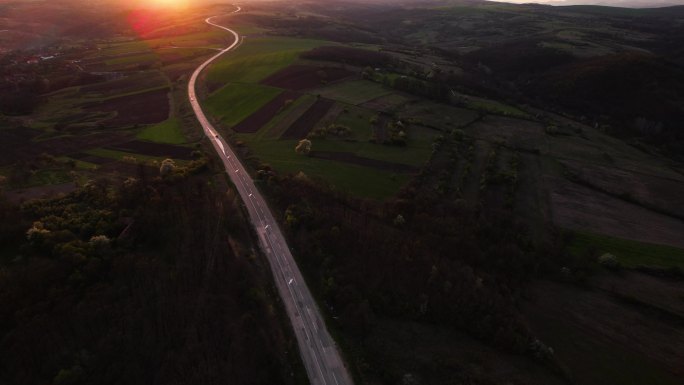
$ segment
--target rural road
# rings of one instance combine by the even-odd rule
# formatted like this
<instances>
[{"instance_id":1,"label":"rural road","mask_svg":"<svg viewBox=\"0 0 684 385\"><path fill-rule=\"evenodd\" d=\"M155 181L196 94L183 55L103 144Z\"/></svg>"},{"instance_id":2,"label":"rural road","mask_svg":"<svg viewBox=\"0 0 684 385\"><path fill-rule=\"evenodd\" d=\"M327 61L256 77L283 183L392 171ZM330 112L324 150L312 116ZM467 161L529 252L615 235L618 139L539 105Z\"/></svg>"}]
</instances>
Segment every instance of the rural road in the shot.
<instances>
[{"instance_id":1,"label":"rural road","mask_svg":"<svg viewBox=\"0 0 684 385\"><path fill-rule=\"evenodd\" d=\"M252 179L229 145L221 136L208 120L197 100L196 83L201 72L211 63L221 56L237 47L241 38L235 31L212 22L213 16L204 20L209 24L227 31L235 37L235 41L229 46L200 65L193 73L188 86L188 95L193 109L204 131L219 155L227 172L237 189L248 210L251 221L259 237L261 248L268 258L275 280L276 286L283 301L297 339L301 357L312 385L353 385L352 379L342 359L338 348L329 333L319 310L297 266L281 231L265 200L257 189ZM235 13L242 10L238 7Z\"/></svg>"}]
</instances>

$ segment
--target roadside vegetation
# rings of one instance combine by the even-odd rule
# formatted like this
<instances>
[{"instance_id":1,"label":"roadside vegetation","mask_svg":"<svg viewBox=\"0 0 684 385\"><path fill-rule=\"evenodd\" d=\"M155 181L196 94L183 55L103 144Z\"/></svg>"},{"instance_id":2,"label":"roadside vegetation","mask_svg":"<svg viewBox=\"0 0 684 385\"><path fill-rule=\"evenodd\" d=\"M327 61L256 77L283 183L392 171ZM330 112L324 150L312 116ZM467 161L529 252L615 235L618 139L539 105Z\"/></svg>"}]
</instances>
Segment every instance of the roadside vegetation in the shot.
<instances>
[{"instance_id":1,"label":"roadside vegetation","mask_svg":"<svg viewBox=\"0 0 684 385\"><path fill-rule=\"evenodd\" d=\"M60 198L34 201L21 206L11 205L1 194L0 262L1 344L0 379L12 383L35 384L69 384L114 382L147 383L156 381L206 383L229 378L236 383L303 383L305 378L296 353L296 344L288 329L264 262L253 251L251 236L232 189L227 186L222 176L206 172L208 162L205 158L182 166L170 161L154 174L142 166L135 176L119 182L106 179L91 180L81 188Z\"/></svg>"}]
</instances>

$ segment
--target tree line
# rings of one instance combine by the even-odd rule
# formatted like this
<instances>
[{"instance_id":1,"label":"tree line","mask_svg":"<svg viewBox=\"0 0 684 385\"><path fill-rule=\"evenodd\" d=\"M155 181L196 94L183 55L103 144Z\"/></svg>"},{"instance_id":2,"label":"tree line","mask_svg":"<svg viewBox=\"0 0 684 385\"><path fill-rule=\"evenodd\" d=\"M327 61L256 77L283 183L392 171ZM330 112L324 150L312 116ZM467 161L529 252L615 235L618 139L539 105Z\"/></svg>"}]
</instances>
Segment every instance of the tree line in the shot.
<instances>
[{"instance_id":1,"label":"tree line","mask_svg":"<svg viewBox=\"0 0 684 385\"><path fill-rule=\"evenodd\" d=\"M217 384L221 383L246 384L300 383L305 381L296 350L296 345L283 319L267 268L251 250L251 240L243 215L235 201L235 193L210 175L158 178L141 167L137 177L119 181L97 180L62 198L30 202L20 207L0 199L0 247L3 251L0 273L0 383L45 384Z\"/></svg>"}]
</instances>

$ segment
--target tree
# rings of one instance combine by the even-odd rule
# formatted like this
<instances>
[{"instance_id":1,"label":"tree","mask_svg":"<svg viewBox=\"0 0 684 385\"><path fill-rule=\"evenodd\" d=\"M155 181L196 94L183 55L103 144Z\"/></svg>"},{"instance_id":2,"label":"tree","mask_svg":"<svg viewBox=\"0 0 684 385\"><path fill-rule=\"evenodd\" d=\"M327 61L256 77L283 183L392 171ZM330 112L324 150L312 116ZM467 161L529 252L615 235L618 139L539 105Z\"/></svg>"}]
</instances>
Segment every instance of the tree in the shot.
<instances>
[{"instance_id":1,"label":"tree","mask_svg":"<svg viewBox=\"0 0 684 385\"><path fill-rule=\"evenodd\" d=\"M295 149L295 152L299 154L307 155L311 152L312 143L310 140L306 139L301 139Z\"/></svg>"},{"instance_id":2,"label":"tree","mask_svg":"<svg viewBox=\"0 0 684 385\"><path fill-rule=\"evenodd\" d=\"M175 163L172 159L166 159L161 163L160 170L160 175L163 177L171 174L175 169L176 168Z\"/></svg>"},{"instance_id":3,"label":"tree","mask_svg":"<svg viewBox=\"0 0 684 385\"><path fill-rule=\"evenodd\" d=\"M49 230L45 229L43 223L39 221L36 221L31 228L27 231L26 235L28 240L32 242L39 242L43 240L46 236L50 234Z\"/></svg>"},{"instance_id":4,"label":"tree","mask_svg":"<svg viewBox=\"0 0 684 385\"><path fill-rule=\"evenodd\" d=\"M394 225L397 226L401 227L402 226L406 223L405 218L400 214L398 214L394 220Z\"/></svg>"}]
</instances>

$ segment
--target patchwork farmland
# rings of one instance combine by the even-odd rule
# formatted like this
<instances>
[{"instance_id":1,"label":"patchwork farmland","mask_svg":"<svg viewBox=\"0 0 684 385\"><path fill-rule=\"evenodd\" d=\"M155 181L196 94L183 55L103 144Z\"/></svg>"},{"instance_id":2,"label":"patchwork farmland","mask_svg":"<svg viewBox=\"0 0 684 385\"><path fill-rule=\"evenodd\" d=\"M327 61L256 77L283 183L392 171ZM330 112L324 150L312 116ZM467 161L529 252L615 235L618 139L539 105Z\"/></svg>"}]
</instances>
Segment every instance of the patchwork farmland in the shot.
<instances>
[{"instance_id":1,"label":"patchwork farmland","mask_svg":"<svg viewBox=\"0 0 684 385\"><path fill-rule=\"evenodd\" d=\"M431 143L441 131L399 121L401 116L361 105L376 99L389 99L392 94L403 103L413 100L397 93L390 88L361 78L362 68L345 63L332 61L313 61L319 51L329 55L340 49L344 51L351 50L361 63L366 53L373 59L378 55L371 51L332 45L331 42L270 36L249 39L235 51L210 68L206 76L208 94L205 99L205 107L234 139L241 142L263 163L280 172L302 172L310 177L322 178L344 191L372 198L382 198L396 193L420 168L430 157ZM313 143L312 152L307 156L296 154L294 149L298 140L309 138ZM390 141L391 131L395 134L396 143Z\"/></svg>"},{"instance_id":2,"label":"patchwork farmland","mask_svg":"<svg viewBox=\"0 0 684 385\"><path fill-rule=\"evenodd\" d=\"M285 265L301 268L293 293L306 281L356 383L680 384L684 374L684 267L684 137L679 129L684 110L684 56L677 31L684 17L677 9L622 9L618 7L518 5L482 1L432 2L248 2L237 5L194 4L171 11L145 9L147 2L119 1L114 9L101 2L10 2L0 20L0 185L0 285L6 318L0 370L10 383L83 383L116 382L127 362L148 362L124 373L127 378L154 378L164 382L308 383L291 329L284 327L283 304L269 278L268 256L258 251L245 210L258 216L272 252L290 251ZM154 330L141 349L136 338L111 338L112 322L126 330ZM188 95L188 81L196 68L230 44L233 48L211 60ZM206 137L197 117L209 119L222 138ZM188 310L189 317L169 318L176 308ZM112 361L110 350L132 352ZM240 34L239 40L220 28L220 24ZM45 335L53 341L42 344L33 336ZM84 335L80 323L96 328ZM200 103L206 116L193 112ZM22 7L46 12L20 12Z\"/></svg>"},{"instance_id":3,"label":"patchwork farmland","mask_svg":"<svg viewBox=\"0 0 684 385\"><path fill-rule=\"evenodd\" d=\"M451 91L450 102L436 101L422 95L399 91L396 83L406 77L389 70L397 58L369 47L364 49L323 41L272 36L248 38L234 53L227 55L206 74L207 92L205 104L229 136L246 147L246 155L258 159L257 163L281 173L300 173L324 180L343 191L366 197L381 199L395 194L410 181L412 188L433 190L493 208L509 207L530 220L535 231L544 231L544 223L549 220L568 230L588 229L584 223L593 222L589 235L578 238L576 251L594 241L597 246L614 243L600 242L597 237L631 238L649 245L683 246L677 235L683 224L677 207L663 207L662 202L672 201L657 195L664 191L682 191L681 177L668 181L657 175L639 176L624 174L632 188L648 178L650 184L670 186L657 192L636 189L633 202L624 202L625 191L615 191L615 183L595 177L597 167L605 176L608 159L646 158L611 141L611 155L597 153L589 143L577 141L573 134L597 141L610 141L589 127L575 128L575 133L559 135L547 128L548 124L534 117L539 112L481 97ZM305 138L313 142L309 155L297 154L294 150L298 142ZM648 232L627 214L645 210L638 217L649 222ZM586 216L597 210L582 206L578 202L594 203L602 208L599 218ZM634 224L632 231L613 224L617 222ZM595 166L582 163L580 159L596 161ZM652 159L638 164L642 170ZM568 182L568 173L576 176ZM676 229L666 232L656 229Z\"/></svg>"},{"instance_id":4,"label":"patchwork farmland","mask_svg":"<svg viewBox=\"0 0 684 385\"><path fill-rule=\"evenodd\" d=\"M65 186L93 177L109 175L123 177L136 175L141 165L150 169L150 174L155 175L162 159L171 158L181 165L193 160L193 151L201 135L195 128L194 117L188 109L182 81L196 64L213 53L215 48L224 46L227 39L223 34L210 28L200 19L189 17L183 20L173 19L146 20L145 30L134 30L132 34L99 41L61 59L61 66L77 76L77 80L71 80L64 74L32 115L32 119L19 127L3 129L3 145L6 150L0 156L0 173L9 175L8 186L14 200L28 199L59 191L70 191Z\"/></svg>"}]
</instances>

